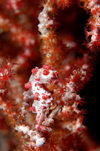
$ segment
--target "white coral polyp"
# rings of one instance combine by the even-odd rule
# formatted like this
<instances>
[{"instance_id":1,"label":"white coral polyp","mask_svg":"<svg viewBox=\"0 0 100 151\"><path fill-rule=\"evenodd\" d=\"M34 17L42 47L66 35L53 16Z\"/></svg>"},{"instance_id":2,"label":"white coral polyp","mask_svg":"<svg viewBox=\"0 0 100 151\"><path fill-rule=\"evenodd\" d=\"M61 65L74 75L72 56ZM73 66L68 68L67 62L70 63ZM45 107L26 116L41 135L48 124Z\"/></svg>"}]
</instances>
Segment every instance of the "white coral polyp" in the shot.
<instances>
[{"instance_id":1,"label":"white coral polyp","mask_svg":"<svg viewBox=\"0 0 100 151\"><path fill-rule=\"evenodd\" d=\"M38 28L40 32L42 37L44 37L48 36L48 27L52 25L53 25L53 20L50 19L47 12L48 12L50 8L48 6L48 9L46 5L45 5L43 10L39 15L38 19L40 23L39 25L38 23Z\"/></svg>"},{"instance_id":2,"label":"white coral polyp","mask_svg":"<svg viewBox=\"0 0 100 151\"><path fill-rule=\"evenodd\" d=\"M25 135L26 135L30 137L30 141L35 141L36 145L36 147L38 147L42 146L45 142L45 138L43 137L40 136L42 135L38 135L40 134L36 131L31 130L29 127L30 126L21 125L17 125L15 128L16 131L21 132Z\"/></svg>"}]
</instances>

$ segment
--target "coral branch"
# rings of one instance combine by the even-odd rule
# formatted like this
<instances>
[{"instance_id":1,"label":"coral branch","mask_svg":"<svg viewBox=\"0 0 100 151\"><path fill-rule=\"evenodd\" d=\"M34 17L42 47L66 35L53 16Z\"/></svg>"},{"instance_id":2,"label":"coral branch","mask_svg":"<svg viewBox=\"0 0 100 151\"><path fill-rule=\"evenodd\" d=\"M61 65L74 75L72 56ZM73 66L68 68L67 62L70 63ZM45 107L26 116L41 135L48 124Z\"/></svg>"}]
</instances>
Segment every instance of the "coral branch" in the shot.
<instances>
[{"instance_id":1,"label":"coral branch","mask_svg":"<svg viewBox=\"0 0 100 151\"><path fill-rule=\"evenodd\" d=\"M85 9L88 9L86 10L90 11L91 15L88 21L87 25L85 29L86 35L86 40L88 41L87 46L93 51L99 47L100 47L100 4L99 0L86 0L88 1L84 1L84 5Z\"/></svg>"},{"instance_id":2,"label":"coral branch","mask_svg":"<svg viewBox=\"0 0 100 151\"><path fill-rule=\"evenodd\" d=\"M57 43L58 43L56 39L56 35L54 33L53 28L54 22L52 18L51 19L49 15L50 13L53 17L55 10L54 6L53 8L53 3L48 0L46 4L44 4L44 9L43 7L42 13L41 11L38 18L40 23L39 23L38 27L41 34L41 36L40 36L42 40L42 47L41 51L43 58L43 64L45 64L51 66L53 68L58 68L60 64L61 56L62 56L61 49Z\"/></svg>"}]
</instances>

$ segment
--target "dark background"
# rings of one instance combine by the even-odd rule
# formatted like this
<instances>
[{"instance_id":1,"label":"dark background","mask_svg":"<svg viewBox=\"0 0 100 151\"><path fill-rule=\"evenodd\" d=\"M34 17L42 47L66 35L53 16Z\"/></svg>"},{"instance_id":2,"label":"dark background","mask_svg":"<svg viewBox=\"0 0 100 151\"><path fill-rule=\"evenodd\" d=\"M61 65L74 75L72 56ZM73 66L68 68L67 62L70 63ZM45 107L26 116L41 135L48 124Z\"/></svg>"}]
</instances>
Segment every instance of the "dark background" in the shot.
<instances>
[{"instance_id":1,"label":"dark background","mask_svg":"<svg viewBox=\"0 0 100 151\"><path fill-rule=\"evenodd\" d=\"M85 117L84 120L84 124L87 126L90 133L93 137L95 141L96 140L100 145L100 53L97 52L97 58L95 62L94 63L94 68L92 74L92 76L90 80L86 85L81 91L81 96L85 97L85 101L84 108L86 111Z\"/></svg>"}]
</instances>

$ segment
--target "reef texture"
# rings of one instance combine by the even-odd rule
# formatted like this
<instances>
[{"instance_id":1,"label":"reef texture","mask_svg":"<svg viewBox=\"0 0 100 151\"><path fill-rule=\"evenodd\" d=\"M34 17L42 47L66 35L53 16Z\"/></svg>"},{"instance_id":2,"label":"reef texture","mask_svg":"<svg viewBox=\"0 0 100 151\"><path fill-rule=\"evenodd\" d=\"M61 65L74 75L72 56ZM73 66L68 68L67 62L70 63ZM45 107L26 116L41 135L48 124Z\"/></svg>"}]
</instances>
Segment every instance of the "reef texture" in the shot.
<instances>
[{"instance_id":1,"label":"reef texture","mask_svg":"<svg viewBox=\"0 0 100 151\"><path fill-rule=\"evenodd\" d=\"M87 132L87 129L83 122L85 112L82 108L84 100L80 95L80 90L84 87L91 77L94 64L95 55L100 48L100 0L43 0L45 1L37 0L0 0L0 135L1 151L79 151L99 151L100 149L96 143L91 139Z\"/></svg>"}]
</instances>

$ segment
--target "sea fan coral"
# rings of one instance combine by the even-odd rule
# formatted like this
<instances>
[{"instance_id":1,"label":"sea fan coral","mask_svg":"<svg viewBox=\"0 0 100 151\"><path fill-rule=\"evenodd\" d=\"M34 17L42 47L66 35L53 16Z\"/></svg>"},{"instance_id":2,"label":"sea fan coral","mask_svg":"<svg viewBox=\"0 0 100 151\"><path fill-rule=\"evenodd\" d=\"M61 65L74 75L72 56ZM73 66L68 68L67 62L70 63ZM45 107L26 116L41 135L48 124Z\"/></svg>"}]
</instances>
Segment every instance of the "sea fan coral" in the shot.
<instances>
[{"instance_id":1,"label":"sea fan coral","mask_svg":"<svg viewBox=\"0 0 100 151\"><path fill-rule=\"evenodd\" d=\"M0 5L0 77L0 138L6 146L2 145L1 151L11 151L9 150L23 151L95 151L100 150L99 146L91 138L88 133L87 128L83 123L85 111L82 107L84 100L80 93L80 92L91 78L95 59L96 53L100 46L100 2L97 0L54 0L37 1L31 0L1 0ZM80 25L81 15L85 14L85 18ZM9 139L4 139L4 134L1 132L4 131L6 136L9 135ZM11 130L11 134L9 134L9 128Z\"/></svg>"}]
</instances>

